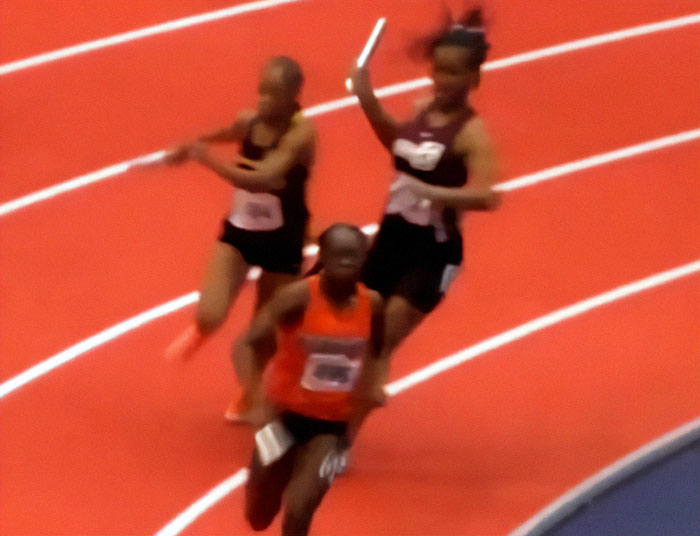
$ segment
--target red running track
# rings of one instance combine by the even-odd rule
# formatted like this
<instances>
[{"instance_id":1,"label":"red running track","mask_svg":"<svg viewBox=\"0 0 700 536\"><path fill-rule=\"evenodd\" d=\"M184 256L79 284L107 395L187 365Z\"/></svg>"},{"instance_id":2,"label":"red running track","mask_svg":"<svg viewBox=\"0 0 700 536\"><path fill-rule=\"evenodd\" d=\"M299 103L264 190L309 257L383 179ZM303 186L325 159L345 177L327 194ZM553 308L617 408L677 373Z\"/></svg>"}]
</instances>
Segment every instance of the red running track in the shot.
<instances>
[{"instance_id":1,"label":"red running track","mask_svg":"<svg viewBox=\"0 0 700 536\"><path fill-rule=\"evenodd\" d=\"M321 534L504 534L566 489L620 456L698 414L698 277L691 276L595 311L487 355L402 394L370 422L357 448L357 469L331 491L313 527ZM194 362L183 368L163 363L161 350L190 317L191 309L172 315L99 348L0 401L0 533L9 534L152 534L196 498L247 462L252 442L247 431L225 426L220 414L235 390L227 361L228 345L249 316L250 291L246 291L227 325ZM424 66L405 62L399 47L420 22L399 2L305 2L148 39L2 77L0 138L3 148L2 201L159 147L225 121L252 97L256 72L264 56L288 49L311 72L304 103L312 104L343 96L338 82L379 12L397 22L376 62L376 79L380 85L422 76ZM397 354L393 373L397 378L447 354L547 312L636 279L697 259L700 242L698 142L692 142L557 179L508 194L500 212L467 219L467 268L444 303ZM4 380L92 333L196 287L220 217L230 201L227 188L205 172L189 167L128 174L3 217L0 293L4 313L0 336L0 378ZM492 129L504 161L504 178L700 126L698 27L692 26L488 73L477 99ZM364 224L377 219L390 176L388 163L356 108L318 117L322 146L311 195L316 227L338 218ZM651 2L602 6L583 2L552 13L554 3L493 2L493 57L693 12L698 2ZM2 63L44 50L43 43L59 46L221 6L218 1L168 7L159 20L155 7L134 12L131 26L100 11L93 22L61 27L53 34L37 23L38 39L9 22L27 5L4 2L1 33L15 44ZM239 489L189 528L188 534L246 534ZM391 109L405 112L416 93L389 99ZM257 48L245 55L237 45L253 41Z\"/></svg>"}]
</instances>

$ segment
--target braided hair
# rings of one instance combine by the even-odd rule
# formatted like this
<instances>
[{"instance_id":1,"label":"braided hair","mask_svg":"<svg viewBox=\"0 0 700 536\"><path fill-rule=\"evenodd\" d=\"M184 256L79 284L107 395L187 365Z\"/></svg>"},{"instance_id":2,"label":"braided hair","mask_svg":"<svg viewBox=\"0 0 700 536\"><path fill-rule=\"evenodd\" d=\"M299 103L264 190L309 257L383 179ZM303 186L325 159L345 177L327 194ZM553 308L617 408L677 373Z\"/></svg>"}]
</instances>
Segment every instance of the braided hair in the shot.
<instances>
[{"instance_id":1,"label":"braided hair","mask_svg":"<svg viewBox=\"0 0 700 536\"><path fill-rule=\"evenodd\" d=\"M455 46L464 48L468 52L467 69L476 75L476 83L478 84L481 65L485 62L490 46L486 39L486 31L482 9L478 8L468 11L456 20L453 19L447 6L443 3L443 20L439 28L435 31L414 41L409 49L409 55L417 58L422 57L432 59L436 48L443 46Z\"/></svg>"},{"instance_id":2,"label":"braided hair","mask_svg":"<svg viewBox=\"0 0 700 536\"><path fill-rule=\"evenodd\" d=\"M481 9L474 9L463 16L456 22L450 25L449 29L445 30L437 37L432 42L430 48L431 53L437 48L441 46L457 46L465 48L469 50L468 68L472 71L479 71L481 66L485 61L490 46L486 39L486 30L484 26L483 14Z\"/></svg>"}]
</instances>

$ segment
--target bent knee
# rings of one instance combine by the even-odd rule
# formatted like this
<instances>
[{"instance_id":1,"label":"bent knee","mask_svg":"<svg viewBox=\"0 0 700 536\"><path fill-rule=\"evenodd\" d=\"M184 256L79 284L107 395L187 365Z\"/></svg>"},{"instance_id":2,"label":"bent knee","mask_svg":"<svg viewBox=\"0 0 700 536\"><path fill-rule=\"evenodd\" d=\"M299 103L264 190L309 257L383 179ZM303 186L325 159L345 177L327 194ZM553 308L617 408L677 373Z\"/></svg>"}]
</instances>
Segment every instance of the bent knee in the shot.
<instances>
[{"instance_id":1,"label":"bent knee","mask_svg":"<svg viewBox=\"0 0 700 536\"><path fill-rule=\"evenodd\" d=\"M287 511L286 510L283 522L282 533L285 536L299 536L308 534L308 532L311 522L313 512L309 513L301 512L303 513L298 513Z\"/></svg>"},{"instance_id":2,"label":"bent knee","mask_svg":"<svg viewBox=\"0 0 700 536\"><path fill-rule=\"evenodd\" d=\"M276 512L274 513L248 508L247 507L245 515L247 521L254 531L262 531L269 527L275 516Z\"/></svg>"},{"instance_id":3,"label":"bent knee","mask_svg":"<svg viewBox=\"0 0 700 536\"><path fill-rule=\"evenodd\" d=\"M218 329L224 322L226 315L226 310L221 311L214 308L203 307L201 305L197 310L195 317L195 320L198 328L201 333L206 335L211 333Z\"/></svg>"},{"instance_id":4,"label":"bent knee","mask_svg":"<svg viewBox=\"0 0 700 536\"><path fill-rule=\"evenodd\" d=\"M411 327L401 324L388 326L384 334L384 338L382 348L382 354L391 356L411 332Z\"/></svg>"}]
</instances>

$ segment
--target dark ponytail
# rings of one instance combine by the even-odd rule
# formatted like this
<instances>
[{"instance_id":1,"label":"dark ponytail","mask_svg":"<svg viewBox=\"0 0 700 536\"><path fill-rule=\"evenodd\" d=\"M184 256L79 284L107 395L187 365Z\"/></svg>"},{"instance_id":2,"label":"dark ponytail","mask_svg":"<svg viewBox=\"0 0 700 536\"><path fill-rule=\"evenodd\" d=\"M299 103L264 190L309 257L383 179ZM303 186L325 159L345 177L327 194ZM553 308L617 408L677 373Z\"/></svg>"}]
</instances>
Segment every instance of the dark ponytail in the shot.
<instances>
[{"instance_id":1,"label":"dark ponytail","mask_svg":"<svg viewBox=\"0 0 700 536\"><path fill-rule=\"evenodd\" d=\"M479 72L481 65L485 62L490 46L486 39L486 30L482 8L471 9L454 21L447 7L443 2L443 21L439 29L429 35L419 39L412 45L409 52L413 55L421 51L423 56L431 58L436 47L444 46L460 46L469 50L468 68L472 71Z\"/></svg>"}]
</instances>

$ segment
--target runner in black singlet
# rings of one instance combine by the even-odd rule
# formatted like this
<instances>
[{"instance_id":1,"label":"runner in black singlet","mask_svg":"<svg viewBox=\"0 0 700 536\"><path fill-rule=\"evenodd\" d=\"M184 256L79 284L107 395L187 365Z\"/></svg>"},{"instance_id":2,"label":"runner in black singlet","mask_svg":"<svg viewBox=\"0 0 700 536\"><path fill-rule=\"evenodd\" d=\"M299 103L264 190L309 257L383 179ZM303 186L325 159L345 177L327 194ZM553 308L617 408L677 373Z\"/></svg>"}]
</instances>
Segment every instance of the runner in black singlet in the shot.
<instances>
[{"instance_id":1,"label":"runner in black singlet","mask_svg":"<svg viewBox=\"0 0 700 536\"><path fill-rule=\"evenodd\" d=\"M232 210L224 220L219 240L215 245L207 267L196 314L196 322L174 341L165 352L170 357L188 357L199 347L204 339L221 325L244 282L250 266L259 266L263 271L258 283L256 311L271 297L277 288L298 278L302 261L302 252L309 215L305 199L306 182L315 156L316 130L311 121L302 115L297 101L303 82L303 73L295 61L286 57L277 57L269 60L263 69L258 88L259 100L257 110L242 110L232 125L200 138L196 142L178 147L170 152L167 161L173 165L189 159L200 163L236 187ZM241 144L240 155L231 163L221 162L208 152L206 143L231 142ZM246 410L246 401L230 405L225 415L231 420L237 420Z\"/></svg>"},{"instance_id":2,"label":"runner in black singlet","mask_svg":"<svg viewBox=\"0 0 700 536\"><path fill-rule=\"evenodd\" d=\"M379 232L369 253L364 279L367 286L380 292L386 300L384 356L388 356L439 303L462 263L462 238L460 230L460 216L466 210L493 210L498 203L498 196L492 187L497 172L494 151L484 125L469 103L469 94L479 83L481 66L488 50L480 9L469 13L457 24L452 24L429 43L435 94L428 102L421 103L414 118L402 124L388 115L374 95L367 68L356 68L352 75L354 88L363 110L380 141L393 155L396 174Z\"/></svg>"}]
</instances>

